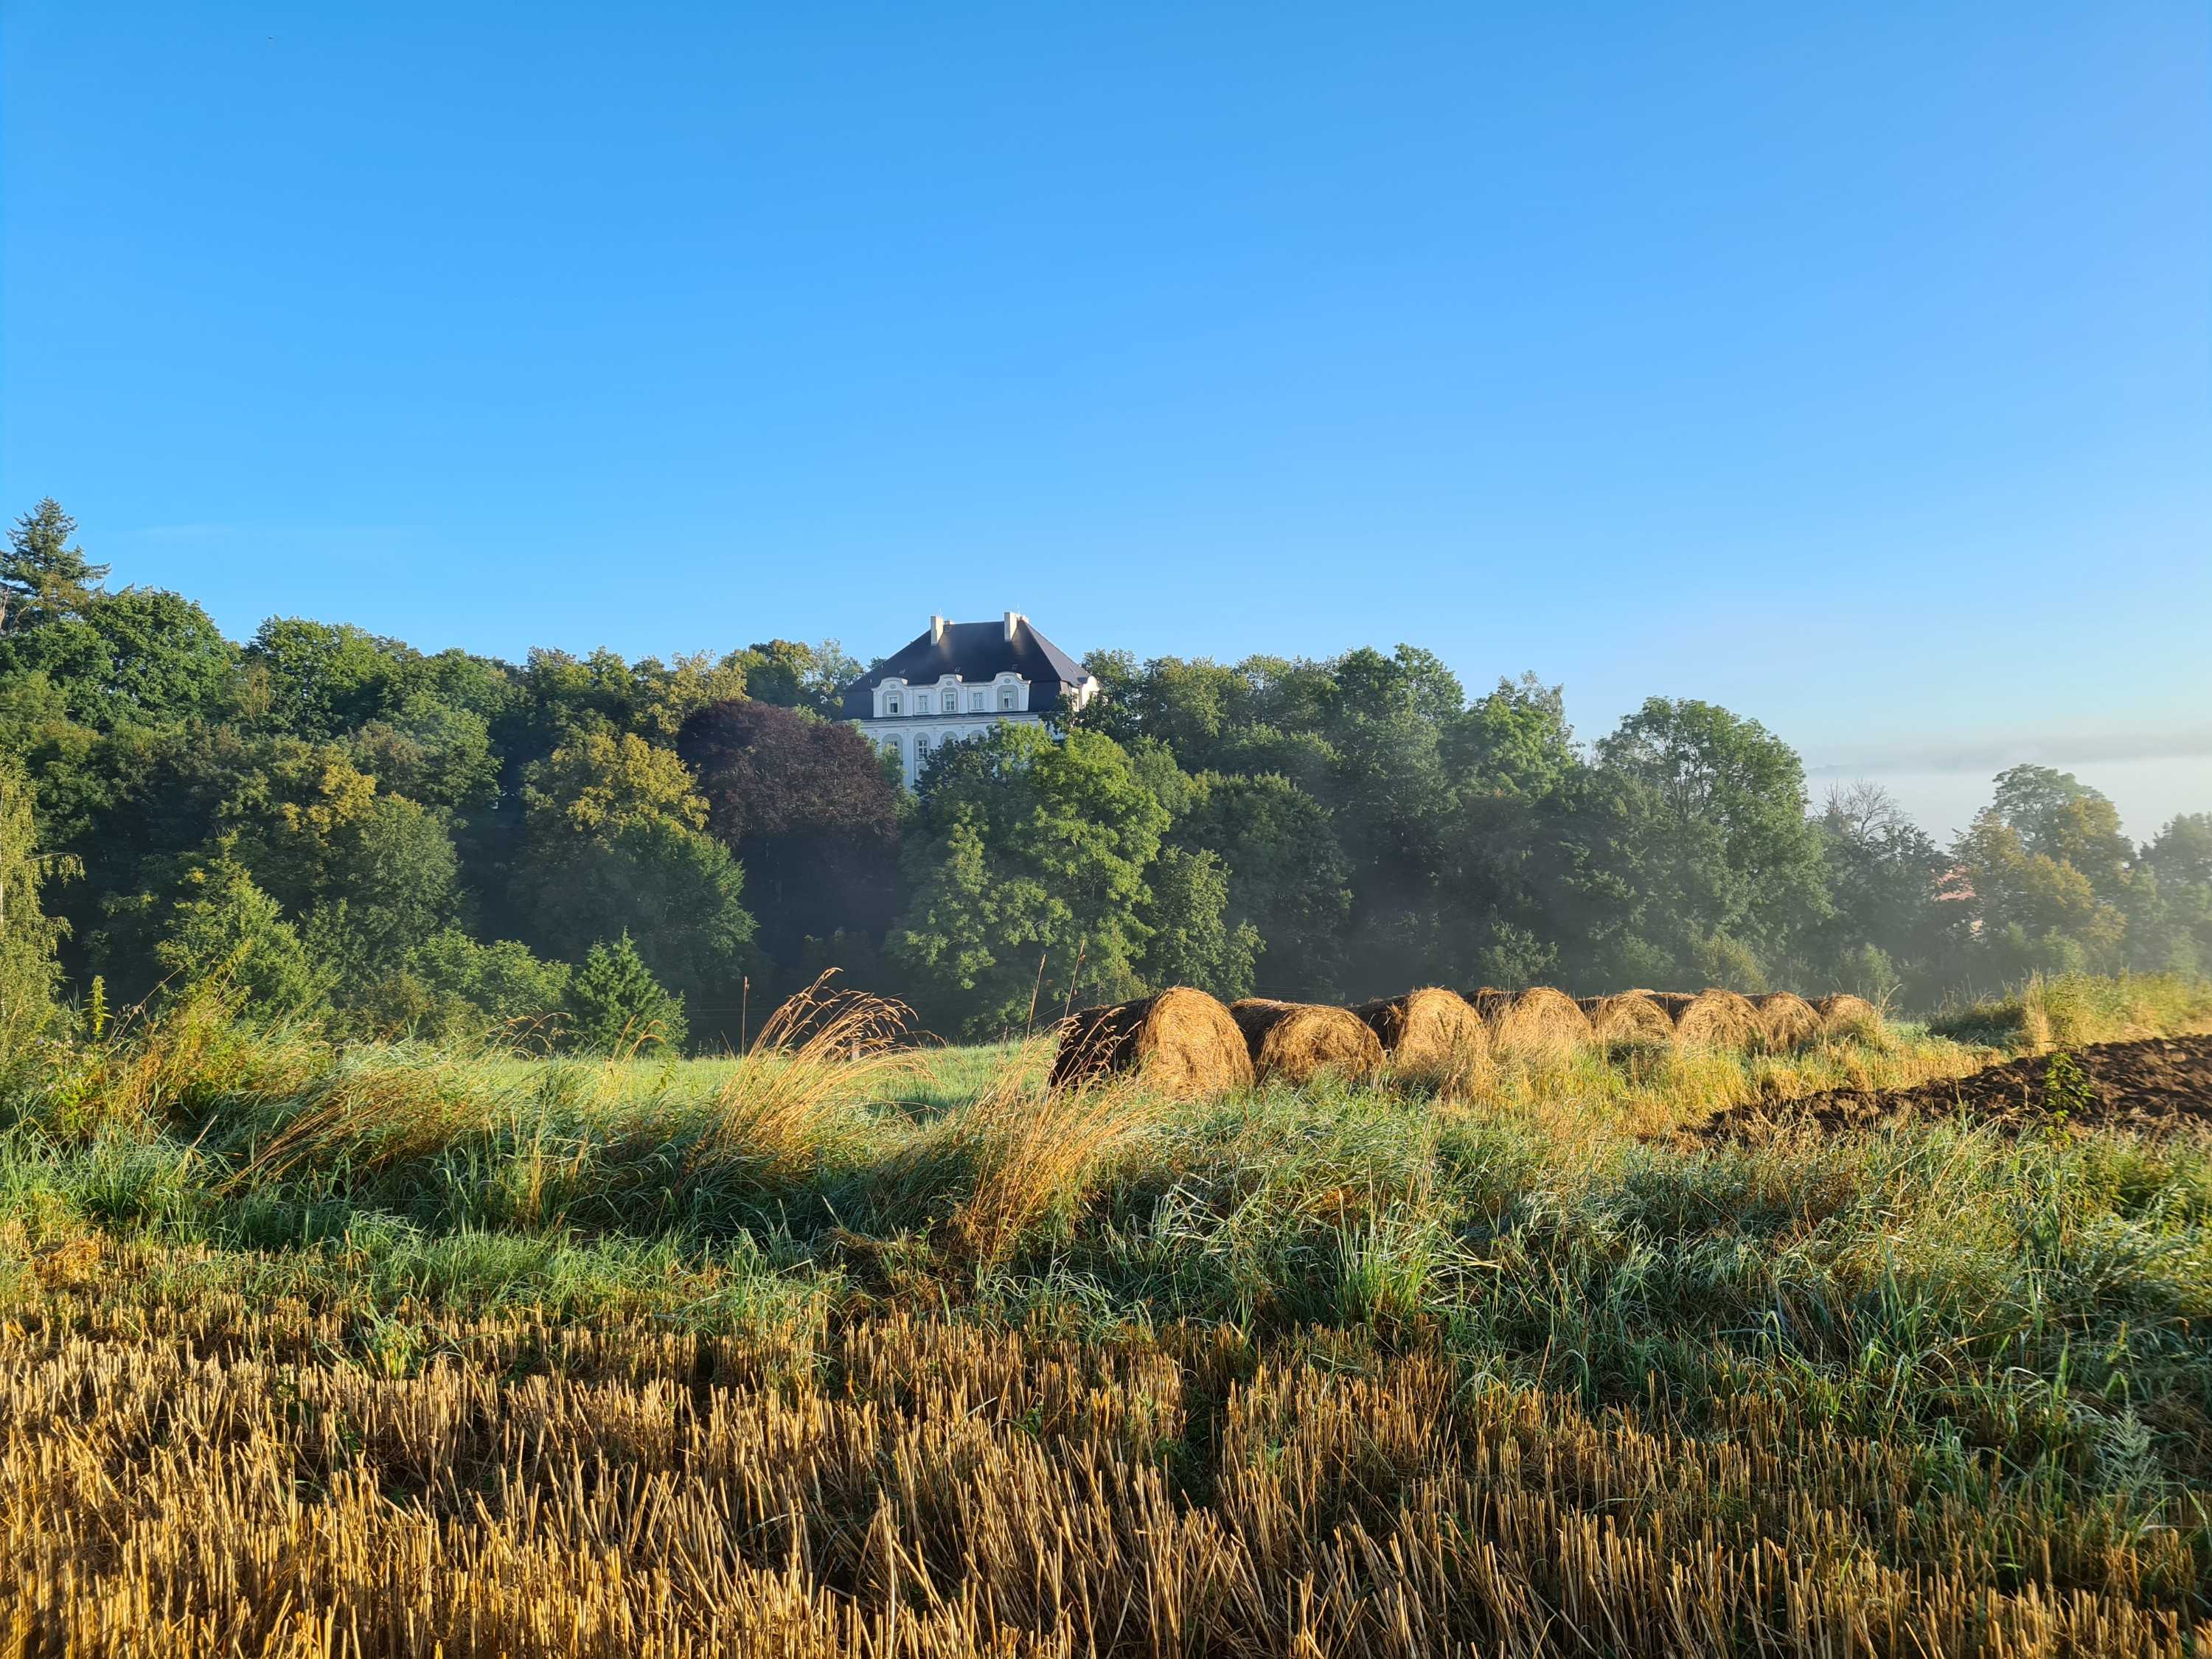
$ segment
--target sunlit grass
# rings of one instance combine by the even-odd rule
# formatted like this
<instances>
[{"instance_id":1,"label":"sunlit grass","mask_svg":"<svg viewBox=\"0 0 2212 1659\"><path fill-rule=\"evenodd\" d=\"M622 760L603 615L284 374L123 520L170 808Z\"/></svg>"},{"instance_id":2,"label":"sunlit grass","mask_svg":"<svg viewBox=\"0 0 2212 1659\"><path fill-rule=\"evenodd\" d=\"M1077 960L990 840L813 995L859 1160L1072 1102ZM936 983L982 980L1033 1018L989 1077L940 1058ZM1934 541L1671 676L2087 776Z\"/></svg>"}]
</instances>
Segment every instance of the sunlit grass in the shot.
<instances>
[{"instance_id":1,"label":"sunlit grass","mask_svg":"<svg viewBox=\"0 0 2212 1659\"><path fill-rule=\"evenodd\" d=\"M0 1643L92 1651L344 1651L353 1620L392 1650L428 1632L453 1652L631 1651L756 1640L758 1651L843 1653L838 1620L939 1620L918 1652L1056 1651L1049 1629L1107 1651L1543 1651L1579 1619L1607 1651L2171 1652L2212 1611L2212 1147L2094 1129L2002 1137L1961 1121L1705 1145L1677 1132L1742 1103L1956 1076L2051 1031L2185 1029L2204 1005L2164 990L2060 984L1943 1025L1749 1056L1656 1047L1476 1066L1449 1085L1324 1081L1182 1105L1127 1086L1047 1092L1048 1045L905 1049L827 1010L740 1058L546 1060L257 1036L216 1012L41 1064L0 1127Z\"/></svg>"}]
</instances>

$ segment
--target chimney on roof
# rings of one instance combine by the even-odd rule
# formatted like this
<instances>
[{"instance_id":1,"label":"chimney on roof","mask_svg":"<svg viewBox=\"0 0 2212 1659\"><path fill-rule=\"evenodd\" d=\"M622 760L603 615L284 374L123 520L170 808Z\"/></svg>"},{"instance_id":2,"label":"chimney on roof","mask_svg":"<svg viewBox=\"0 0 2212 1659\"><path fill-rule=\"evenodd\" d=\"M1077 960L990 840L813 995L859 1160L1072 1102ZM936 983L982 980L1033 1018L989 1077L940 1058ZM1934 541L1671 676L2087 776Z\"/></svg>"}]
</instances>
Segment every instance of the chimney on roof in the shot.
<instances>
[{"instance_id":1,"label":"chimney on roof","mask_svg":"<svg viewBox=\"0 0 2212 1659\"><path fill-rule=\"evenodd\" d=\"M1014 641L1018 626L1027 620L1023 613L1009 611L1004 613L1005 641L1010 644Z\"/></svg>"},{"instance_id":2,"label":"chimney on roof","mask_svg":"<svg viewBox=\"0 0 2212 1659\"><path fill-rule=\"evenodd\" d=\"M930 619L930 637L933 644L942 643L948 625L946 619L943 616L933 614Z\"/></svg>"}]
</instances>

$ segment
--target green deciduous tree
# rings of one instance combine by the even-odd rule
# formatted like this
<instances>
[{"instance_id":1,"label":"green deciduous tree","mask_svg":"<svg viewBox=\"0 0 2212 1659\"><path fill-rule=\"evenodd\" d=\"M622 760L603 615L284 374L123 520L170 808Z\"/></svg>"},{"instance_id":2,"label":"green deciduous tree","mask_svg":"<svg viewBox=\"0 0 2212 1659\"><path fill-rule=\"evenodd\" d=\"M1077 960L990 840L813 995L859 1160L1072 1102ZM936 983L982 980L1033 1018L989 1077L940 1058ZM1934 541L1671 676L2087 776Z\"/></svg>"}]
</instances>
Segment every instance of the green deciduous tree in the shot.
<instances>
[{"instance_id":1,"label":"green deciduous tree","mask_svg":"<svg viewBox=\"0 0 2212 1659\"><path fill-rule=\"evenodd\" d=\"M579 733L532 770L525 793L528 854L514 881L518 913L528 920L531 939L550 955L573 958L593 943L626 933L653 975L685 1000L694 1022L706 1030L734 1031L755 922L743 903L744 874L726 848L703 830L708 811L678 756L630 734L595 730Z\"/></svg>"},{"instance_id":2,"label":"green deciduous tree","mask_svg":"<svg viewBox=\"0 0 2212 1659\"><path fill-rule=\"evenodd\" d=\"M388 793L402 795L425 805L459 812L489 807L497 797L500 769L485 718L473 710L447 702L431 692L417 692L388 716L368 721L352 732L348 745L354 762Z\"/></svg>"},{"instance_id":3,"label":"green deciduous tree","mask_svg":"<svg viewBox=\"0 0 2212 1659\"><path fill-rule=\"evenodd\" d=\"M1869 977L1893 991L1901 981L1899 963L1923 978L1933 974L1959 944L1937 896L1951 860L1908 817L1893 797L1876 784L1860 782L1831 788L1814 824L1821 838L1832 911L1806 941L1809 981L1816 989L1832 986L1862 994ZM1881 960L1876 972L1869 951Z\"/></svg>"},{"instance_id":4,"label":"green deciduous tree","mask_svg":"<svg viewBox=\"0 0 2212 1659\"><path fill-rule=\"evenodd\" d=\"M1257 968L1258 981L1275 995L1328 1000L1342 994L1344 944L1352 902L1351 877L1325 807L1284 776L1203 774L1193 781L1193 799L1168 834L1174 846L1219 857L1228 875L1226 920L1231 930L1249 925L1257 933L1265 952Z\"/></svg>"},{"instance_id":5,"label":"green deciduous tree","mask_svg":"<svg viewBox=\"0 0 2212 1659\"><path fill-rule=\"evenodd\" d=\"M264 764L224 806L224 820L234 827L234 854L291 915L310 919L307 937L337 973L340 988L364 987L414 946L456 920L460 906L459 859L450 834L436 816L414 800L380 793L342 748L282 738L271 744Z\"/></svg>"},{"instance_id":6,"label":"green deciduous tree","mask_svg":"<svg viewBox=\"0 0 2212 1659\"><path fill-rule=\"evenodd\" d=\"M379 1030L407 1032L431 1041L495 1040L526 1048L553 1042L564 1025L571 969L564 963L544 962L516 940L482 943L456 928L434 933L409 951L399 968L380 981L364 1009Z\"/></svg>"},{"instance_id":7,"label":"green deciduous tree","mask_svg":"<svg viewBox=\"0 0 2212 1659\"><path fill-rule=\"evenodd\" d=\"M979 740L945 748L926 775L921 818L907 840L904 858L912 899L908 915L891 933L889 952L911 975L915 1002L933 1022L978 1036L1024 1026L1033 1004L1055 1015L1069 999L1110 1000L1133 994L1143 982L1140 962L1150 929L1139 915L1148 896L1144 879L1169 818L1117 744L1098 733L1076 730L1060 744L1037 726L1004 726Z\"/></svg>"},{"instance_id":8,"label":"green deciduous tree","mask_svg":"<svg viewBox=\"0 0 2212 1659\"><path fill-rule=\"evenodd\" d=\"M1192 985L1226 1001L1252 994L1261 939L1251 923L1229 921L1230 881L1228 870L1217 854L1164 846L1146 872L1148 897L1138 914L1149 932L1140 962L1141 974L1153 989L1176 985Z\"/></svg>"},{"instance_id":9,"label":"green deciduous tree","mask_svg":"<svg viewBox=\"0 0 2212 1659\"><path fill-rule=\"evenodd\" d=\"M381 638L351 624L331 624L296 618L271 618L263 623L242 653L254 679L266 721L273 730L313 742L334 739L398 708L420 682L422 657L402 643Z\"/></svg>"},{"instance_id":10,"label":"green deciduous tree","mask_svg":"<svg viewBox=\"0 0 2212 1659\"><path fill-rule=\"evenodd\" d=\"M2090 877L2072 865L2047 853L2030 852L2024 836L1993 807L1980 812L1954 848L1979 926L1978 956L1991 977L2009 980L2033 971L2059 972L2105 969L2117 964L2125 929L2124 917L2118 907L2100 898Z\"/></svg>"},{"instance_id":11,"label":"green deciduous tree","mask_svg":"<svg viewBox=\"0 0 2212 1659\"><path fill-rule=\"evenodd\" d=\"M734 659L744 671L745 696L763 703L804 710L827 720L838 717L843 689L861 674L863 665L831 640L817 646L782 640L753 643Z\"/></svg>"},{"instance_id":12,"label":"green deciduous tree","mask_svg":"<svg viewBox=\"0 0 2212 1659\"><path fill-rule=\"evenodd\" d=\"M57 947L64 928L42 908L41 892L45 883L56 875L75 873L74 861L44 854L40 847L31 787L18 763L0 756L0 1061L14 1054L25 1038L36 1035L52 1022L58 971Z\"/></svg>"},{"instance_id":13,"label":"green deciduous tree","mask_svg":"<svg viewBox=\"0 0 2212 1659\"><path fill-rule=\"evenodd\" d=\"M222 716L234 695L239 654L198 606L174 593L128 587L120 592L94 594L76 609L36 626L0 635L0 679L40 672L59 689L71 718L90 727L105 731L123 724L159 725Z\"/></svg>"},{"instance_id":14,"label":"green deciduous tree","mask_svg":"<svg viewBox=\"0 0 2212 1659\"><path fill-rule=\"evenodd\" d=\"M696 792L693 777L674 750L655 745L635 735L596 729L580 733L532 770L524 792L525 810L532 835L550 841L562 836L605 836L640 823L669 823L696 831L706 827L708 805Z\"/></svg>"},{"instance_id":15,"label":"green deciduous tree","mask_svg":"<svg viewBox=\"0 0 2212 1659\"><path fill-rule=\"evenodd\" d=\"M1797 932L1821 920L1827 911L1820 833L1808 820L1802 762L1791 749L1758 723L1705 702L1653 698L1598 745L1599 764L1613 784L1612 841L1626 878L1646 896L1644 937L1689 969L1698 942L1723 934L1763 955L1779 954Z\"/></svg>"}]
</instances>

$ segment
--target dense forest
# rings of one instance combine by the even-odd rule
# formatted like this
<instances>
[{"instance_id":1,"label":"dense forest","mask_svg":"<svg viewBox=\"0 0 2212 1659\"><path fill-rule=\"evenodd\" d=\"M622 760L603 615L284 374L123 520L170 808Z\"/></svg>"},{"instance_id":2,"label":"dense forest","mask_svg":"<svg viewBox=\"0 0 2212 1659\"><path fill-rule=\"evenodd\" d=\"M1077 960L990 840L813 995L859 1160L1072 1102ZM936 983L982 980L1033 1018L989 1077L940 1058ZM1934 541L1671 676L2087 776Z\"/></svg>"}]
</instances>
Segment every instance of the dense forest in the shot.
<instances>
[{"instance_id":1,"label":"dense forest","mask_svg":"<svg viewBox=\"0 0 2212 1659\"><path fill-rule=\"evenodd\" d=\"M1164 982L1313 999L1364 996L1419 983L1836 988L1917 1006L2043 970L2212 969L2212 813L2180 817L2136 847L2108 800L2063 772L2016 766L1954 845L1939 846L1876 787L1844 787L1813 804L1798 755L1755 720L1701 702L1654 698L1592 744L1570 730L1559 689L1528 675L1474 697L1426 650L1355 648L1329 660L1086 658L1106 696L1062 730L1015 727L938 752L913 793L834 711L837 689L861 668L836 648L775 641L671 661L537 649L519 665L452 649L429 654L349 625L276 617L238 645L185 596L110 581L52 500L17 520L0 565L0 972L10 1023L66 1006L94 1021L180 987L221 980L262 1011L354 1033L599 1049L737 1042L763 1006L832 966L950 1035L984 1037Z\"/></svg>"}]
</instances>

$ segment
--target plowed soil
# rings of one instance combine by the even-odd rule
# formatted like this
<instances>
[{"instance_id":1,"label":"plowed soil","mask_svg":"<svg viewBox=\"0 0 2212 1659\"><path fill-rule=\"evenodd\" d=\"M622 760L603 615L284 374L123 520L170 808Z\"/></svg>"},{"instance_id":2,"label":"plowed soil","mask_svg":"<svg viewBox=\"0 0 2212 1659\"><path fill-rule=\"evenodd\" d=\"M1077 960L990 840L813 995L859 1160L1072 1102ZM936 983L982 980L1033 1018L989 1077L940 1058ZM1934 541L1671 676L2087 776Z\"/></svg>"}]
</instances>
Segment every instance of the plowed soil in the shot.
<instances>
[{"instance_id":1,"label":"plowed soil","mask_svg":"<svg viewBox=\"0 0 2212 1659\"><path fill-rule=\"evenodd\" d=\"M2014 1133L2065 1124L2157 1133L2212 1131L2212 1035L2098 1044L2006 1062L1966 1077L1883 1092L1837 1091L1780 1103L1764 1102L1723 1110L1695 1133L1700 1140L1757 1136L1787 1128L1834 1132L1879 1126L1899 1119L1965 1116Z\"/></svg>"}]
</instances>

